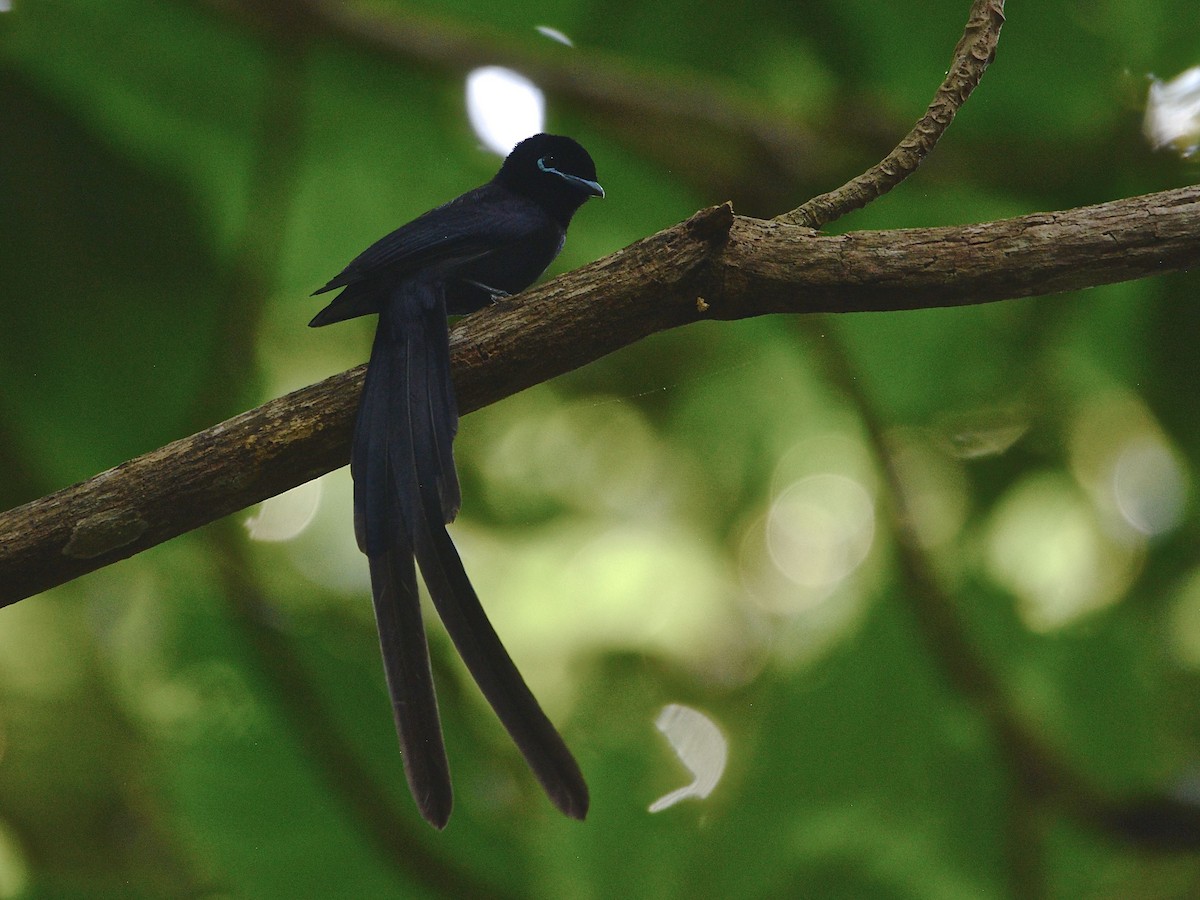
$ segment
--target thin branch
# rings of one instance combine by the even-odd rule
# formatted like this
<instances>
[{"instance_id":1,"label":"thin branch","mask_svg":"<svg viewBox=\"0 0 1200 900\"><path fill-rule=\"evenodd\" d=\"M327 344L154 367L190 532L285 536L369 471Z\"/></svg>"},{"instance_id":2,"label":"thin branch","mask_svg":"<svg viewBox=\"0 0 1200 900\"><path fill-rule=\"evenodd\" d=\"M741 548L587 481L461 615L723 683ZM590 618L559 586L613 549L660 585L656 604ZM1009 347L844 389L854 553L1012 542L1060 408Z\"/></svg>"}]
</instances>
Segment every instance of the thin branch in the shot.
<instances>
[{"instance_id":1,"label":"thin branch","mask_svg":"<svg viewBox=\"0 0 1200 900\"><path fill-rule=\"evenodd\" d=\"M916 170L931 151L979 82L984 72L993 59L1003 21L1003 0L974 0L963 35L954 51L952 65L925 114L894 150L878 164L836 190L811 199L796 209L776 217L777 221L819 229L846 213L860 208L895 187Z\"/></svg>"},{"instance_id":2,"label":"thin branch","mask_svg":"<svg viewBox=\"0 0 1200 900\"><path fill-rule=\"evenodd\" d=\"M1023 838L1007 842L1012 897L1042 897L1038 843L1029 839L1031 810L1053 784L1063 791L1076 787L1080 780L1013 708L1005 688L971 641L954 599L946 592L915 529L904 485L885 427L851 365L837 334L822 331L819 340L809 340L809 350L828 378L858 414L882 478L879 494L879 512L895 539L895 564L901 596L917 625L928 657L934 662L948 686L975 709L991 731L994 746L1010 780L1013 795L1008 811L1010 832Z\"/></svg>"},{"instance_id":3,"label":"thin branch","mask_svg":"<svg viewBox=\"0 0 1200 900\"><path fill-rule=\"evenodd\" d=\"M770 208L783 183L788 190L829 183L844 171L848 160L859 159L894 133L894 125L881 110L861 111L848 126L843 116L820 130L742 88L702 70L671 71L658 64L652 68L584 44L572 49L539 37L530 29L527 37L411 8L391 9L340 0L196 0L200 6L253 31L270 28L280 16L293 20L313 39L379 57L399 69L463 76L477 66L498 65L521 71L559 104L587 111L588 121L608 136L624 139L639 155L660 160L712 196L735 199L739 205Z\"/></svg>"},{"instance_id":4,"label":"thin branch","mask_svg":"<svg viewBox=\"0 0 1200 900\"><path fill-rule=\"evenodd\" d=\"M837 336L822 332L822 339L810 341L810 348L831 380L859 415L883 478L879 509L896 541L896 566L906 602L917 623L929 656L937 664L948 684L986 720L1018 796L1011 812L1013 816L1028 815L1039 806L1051 804L1084 824L1130 844L1163 850L1200 848L1200 808L1195 803L1161 794L1126 796L1112 795L1076 772L1065 757L1017 712L1008 689L970 639L955 599L947 592L916 532L905 486L883 424L850 365ZM1015 832L1022 837L1009 846L1015 897L1040 896L1031 877L1037 870L1036 847L1025 840L1032 829L1028 822L1014 822Z\"/></svg>"},{"instance_id":5,"label":"thin branch","mask_svg":"<svg viewBox=\"0 0 1200 900\"><path fill-rule=\"evenodd\" d=\"M809 229L735 216L728 206L715 207L599 261L466 318L452 331L455 383L464 414L586 364L656 332L705 319L736 319L772 313L883 311L970 304L1077 289L1185 269L1200 264L1200 185L1082 208L962 227L819 235ZM43 591L260 501L345 464L362 371L362 366L278 399L66 489L0 515L0 606Z\"/></svg>"},{"instance_id":6,"label":"thin branch","mask_svg":"<svg viewBox=\"0 0 1200 900\"><path fill-rule=\"evenodd\" d=\"M300 0L313 32L387 57L395 61L439 71L465 72L482 65L500 65L519 69L546 90L574 106L592 111L620 113L648 121L687 120L708 130L745 134L759 139L790 130L773 111L743 92L700 72L689 72L686 76L665 74L659 68L642 72L627 62L619 62L593 48L587 50L585 63L580 65L579 52L550 41L524 41L466 23L439 19L407 8L401 16L335 0ZM811 143L811 137L797 143Z\"/></svg>"}]
</instances>

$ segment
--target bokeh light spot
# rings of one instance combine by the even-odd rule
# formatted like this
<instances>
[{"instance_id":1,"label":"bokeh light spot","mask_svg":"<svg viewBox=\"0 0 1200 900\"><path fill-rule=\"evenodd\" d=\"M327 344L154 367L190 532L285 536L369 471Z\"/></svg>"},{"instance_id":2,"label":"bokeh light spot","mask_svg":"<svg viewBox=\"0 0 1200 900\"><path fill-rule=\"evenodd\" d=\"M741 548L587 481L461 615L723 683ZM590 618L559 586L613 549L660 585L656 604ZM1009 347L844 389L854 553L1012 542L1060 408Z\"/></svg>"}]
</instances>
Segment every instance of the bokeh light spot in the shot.
<instances>
[{"instance_id":1,"label":"bokeh light spot","mask_svg":"<svg viewBox=\"0 0 1200 900\"><path fill-rule=\"evenodd\" d=\"M694 777L692 782L661 797L649 806L649 812L654 813L664 810L689 797L708 798L722 777L727 761L727 741L717 725L708 717L692 708L676 704L668 704L661 711L655 723L656 727L667 739L681 762Z\"/></svg>"},{"instance_id":2,"label":"bokeh light spot","mask_svg":"<svg viewBox=\"0 0 1200 900\"><path fill-rule=\"evenodd\" d=\"M469 120L478 137L488 149L505 157L519 141L544 130L545 104L543 93L534 83L519 73L502 67L490 66L473 70L467 75L466 90L466 101Z\"/></svg>"},{"instance_id":3,"label":"bokeh light spot","mask_svg":"<svg viewBox=\"0 0 1200 900\"><path fill-rule=\"evenodd\" d=\"M926 433L914 429L896 429L887 434L887 451L898 477L903 496L905 513L921 544L929 549L947 545L957 537L966 522L969 510L966 478L960 458L946 452L944 447L929 439Z\"/></svg>"},{"instance_id":4,"label":"bokeh light spot","mask_svg":"<svg viewBox=\"0 0 1200 900\"><path fill-rule=\"evenodd\" d=\"M1126 443L1119 454L1113 467L1112 489L1117 506L1124 518L1133 528L1146 535L1160 534L1174 528L1182 517L1187 490L1186 477L1175 457L1165 444L1151 436L1146 435Z\"/></svg>"},{"instance_id":5,"label":"bokeh light spot","mask_svg":"<svg viewBox=\"0 0 1200 900\"><path fill-rule=\"evenodd\" d=\"M541 25L535 28L543 36L569 47L573 47L574 43L565 33L560 30L549 26Z\"/></svg>"},{"instance_id":6,"label":"bokeh light spot","mask_svg":"<svg viewBox=\"0 0 1200 900\"><path fill-rule=\"evenodd\" d=\"M257 511L243 523L250 538L257 541L270 542L284 542L298 537L313 521L319 509L322 493L321 479L314 479L268 499L259 505Z\"/></svg>"},{"instance_id":7,"label":"bokeh light spot","mask_svg":"<svg viewBox=\"0 0 1200 900\"><path fill-rule=\"evenodd\" d=\"M1109 539L1100 528L1092 506L1070 481L1056 473L1029 477L1010 490L995 509L988 531L985 559L991 576L1018 598L1018 613L1029 629L1042 632L1066 626L1089 613L1113 603L1123 595L1135 573L1138 556L1132 546Z\"/></svg>"},{"instance_id":8,"label":"bokeh light spot","mask_svg":"<svg viewBox=\"0 0 1200 900\"><path fill-rule=\"evenodd\" d=\"M1168 148L1184 158L1191 158L1200 148L1200 66L1188 69L1167 83L1154 78L1149 89L1143 126L1143 133L1155 150Z\"/></svg>"},{"instance_id":9,"label":"bokeh light spot","mask_svg":"<svg viewBox=\"0 0 1200 900\"><path fill-rule=\"evenodd\" d=\"M30 861L17 831L5 821L0 821L0 900L6 900L28 896L31 877Z\"/></svg>"},{"instance_id":10,"label":"bokeh light spot","mask_svg":"<svg viewBox=\"0 0 1200 900\"><path fill-rule=\"evenodd\" d=\"M819 474L795 482L782 491L772 504L767 519L767 547L774 565L795 583L808 588L832 589L858 567L867 556L874 537L874 504L868 492L858 481L839 474Z\"/></svg>"},{"instance_id":11,"label":"bokeh light spot","mask_svg":"<svg viewBox=\"0 0 1200 900\"><path fill-rule=\"evenodd\" d=\"M551 405L530 399L525 405L511 404L503 417L496 418L494 427L465 437L479 442L478 464L485 479L484 492L490 504L512 515L514 510L553 504L587 512L612 511L623 518L658 518L677 490L677 479L658 436L638 408L629 404L574 401Z\"/></svg>"},{"instance_id":12,"label":"bokeh light spot","mask_svg":"<svg viewBox=\"0 0 1200 900\"><path fill-rule=\"evenodd\" d=\"M1164 533L1176 527L1182 519L1189 491L1189 474L1182 460L1141 398L1131 392L1113 390L1098 394L1082 407L1072 421L1069 442L1071 472L1085 490L1110 531L1123 536L1128 544L1142 544L1146 538Z\"/></svg>"},{"instance_id":13,"label":"bokeh light spot","mask_svg":"<svg viewBox=\"0 0 1200 900\"><path fill-rule=\"evenodd\" d=\"M1014 406L976 409L944 415L935 430L945 443L948 453L963 459L976 459L1001 455L1009 450L1029 429L1028 414Z\"/></svg>"},{"instance_id":14,"label":"bokeh light spot","mask_svg":"<svg viewBox=\"0 0 1200 900\"><path fill-rule=\"evenodd\" d=\"M1177 661L1182 665L1191 669L1200 669L1200 569L1188 578L1178 592L1171 606L1168 619L1169 627L1167 635L1169 647Z\"/></svg>"}]
</instances>

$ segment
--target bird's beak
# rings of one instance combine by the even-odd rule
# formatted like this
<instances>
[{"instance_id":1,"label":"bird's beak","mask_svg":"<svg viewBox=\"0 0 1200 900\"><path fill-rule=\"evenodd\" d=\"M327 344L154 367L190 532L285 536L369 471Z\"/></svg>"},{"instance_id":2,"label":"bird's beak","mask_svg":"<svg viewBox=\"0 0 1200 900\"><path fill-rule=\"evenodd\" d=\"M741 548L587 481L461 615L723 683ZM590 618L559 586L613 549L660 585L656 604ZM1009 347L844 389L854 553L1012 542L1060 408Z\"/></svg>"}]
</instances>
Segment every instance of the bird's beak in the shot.
<instances>
[{"instance_id":1,"label":"bird's beak","mask_svg":"<svg viewBox=\"0 0 1200 900\"><path fill-rule=\"evenodd\" d=\"M537 160L537 166L541 171L558 176L569 183L577 187L589 195L602 198L606 195L598 182L565 172L546 164L547 157Z\"/></svg>"},{"instance_id":2,"label":"bird's beak","mask_svg":"<svg viewBox=\"0 0 1200 900\"><path fill-rule=\"evenodd\" d=\"M604 198L605 194L604 190L598 182L571 175L563 175L566 179L590 195L600 198Z\"/></svg>"}]
</instances>

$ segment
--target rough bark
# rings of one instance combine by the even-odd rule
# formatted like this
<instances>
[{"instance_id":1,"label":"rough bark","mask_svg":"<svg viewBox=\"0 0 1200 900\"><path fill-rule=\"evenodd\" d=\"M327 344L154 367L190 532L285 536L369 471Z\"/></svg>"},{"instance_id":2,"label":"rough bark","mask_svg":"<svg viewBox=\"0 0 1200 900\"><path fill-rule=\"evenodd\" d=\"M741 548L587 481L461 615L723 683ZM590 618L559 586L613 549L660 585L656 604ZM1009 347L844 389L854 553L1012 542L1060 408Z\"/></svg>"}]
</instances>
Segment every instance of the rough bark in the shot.
<instances>
[{"instance_id":1,"label":"rough bark","mask_svg":"<svg viewBox=\"0 0 1200 900\"><path fill-rule=\"evenodd\" d=\"M737 319L766 314L902 310L970 304L1060 292L1189 268L1200 261L1200 187L1193 186L1089 207L968 226L823 235L806 228L736 216L728 205L714 207L614 254L463 320L451 333L455 378L462 412L468 412L583 365L656 332L705 319ZM363 371L359 367L293 393L0 516L0 605L11 603L148 548L344 465Z\"/></svg>"}]
</instances>

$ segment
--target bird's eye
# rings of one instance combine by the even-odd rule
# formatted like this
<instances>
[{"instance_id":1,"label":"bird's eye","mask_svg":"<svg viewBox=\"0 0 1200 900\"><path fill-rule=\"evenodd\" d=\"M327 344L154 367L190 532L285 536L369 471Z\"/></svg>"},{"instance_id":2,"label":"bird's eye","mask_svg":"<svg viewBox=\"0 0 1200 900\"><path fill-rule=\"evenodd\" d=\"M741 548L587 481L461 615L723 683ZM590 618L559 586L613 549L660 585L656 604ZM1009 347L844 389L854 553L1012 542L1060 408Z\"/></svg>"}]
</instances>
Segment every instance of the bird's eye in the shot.
<instances>
[{"instance_id":1,"label":"bird's eye","mask_svg":"<svg viewBox=\"0 0 1200 900\"><path fill-rule=\"evenodd\" d=\"M540 158L537 162L538 168L543 171L550 172L552 171L557 173L556 165L556 161L553 156L547 156Z\"/></svg>"}]
</instances>

